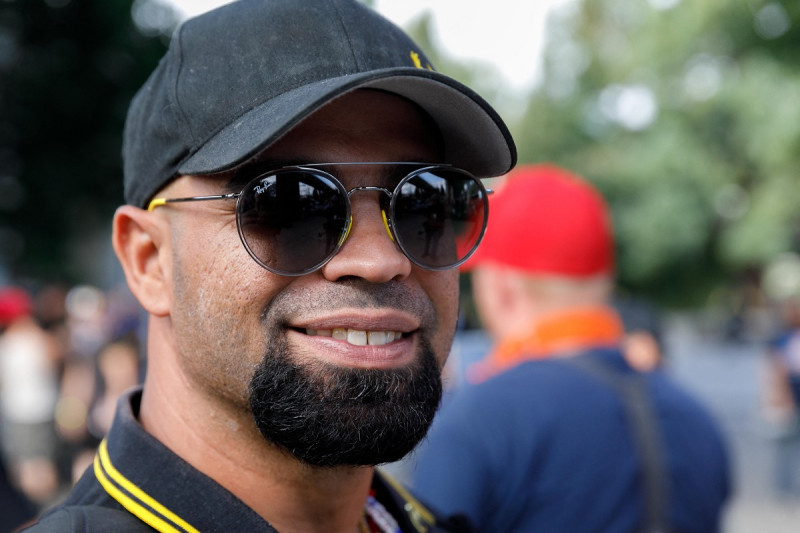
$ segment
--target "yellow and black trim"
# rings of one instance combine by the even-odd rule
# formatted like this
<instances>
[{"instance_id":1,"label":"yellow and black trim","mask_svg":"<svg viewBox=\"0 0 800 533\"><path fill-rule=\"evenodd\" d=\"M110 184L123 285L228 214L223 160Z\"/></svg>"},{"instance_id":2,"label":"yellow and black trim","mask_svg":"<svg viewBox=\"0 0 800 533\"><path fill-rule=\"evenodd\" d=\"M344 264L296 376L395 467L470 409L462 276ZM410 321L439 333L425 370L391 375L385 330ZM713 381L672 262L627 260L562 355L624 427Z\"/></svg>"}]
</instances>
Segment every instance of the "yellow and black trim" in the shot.
<instances>
[{"instance_id":1,"label":"yellow and black trim","mask_svg":"<svg viewBox=\"0 0 800 533\"><path fill-rule=\"evenodd\" d=\"M426 533L436 526L436 518L433 513L429 510L421 503L396 480L382 469L379 473L380 477L403 503L402 508L411 524L418 533Z\"/></svg>"},{"instance_id":2,"label":"yellow and black trim","mask_svg":"<svg viewBox=\"0 0 800 533\"><path fill-rule=\"evenodd\" d=\"M113 466L109 454L105 438L100 444L94 459L94 474L101 485L109 495L131 513L150 526L160 532L167 533L199 533L199 531L132 482Z\"/></svg>"}]
</instances>

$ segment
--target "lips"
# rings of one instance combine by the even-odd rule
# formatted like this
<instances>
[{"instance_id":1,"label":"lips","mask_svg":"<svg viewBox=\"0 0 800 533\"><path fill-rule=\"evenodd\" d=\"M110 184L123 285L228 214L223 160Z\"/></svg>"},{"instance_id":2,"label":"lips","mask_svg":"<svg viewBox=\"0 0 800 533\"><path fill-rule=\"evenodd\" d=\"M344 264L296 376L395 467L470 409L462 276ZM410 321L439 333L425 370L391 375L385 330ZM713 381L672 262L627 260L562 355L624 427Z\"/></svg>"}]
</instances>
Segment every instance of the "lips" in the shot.
<instances>
[{"instance_id":1,"label":"lips","mask_svg":"<svg viewBox=\"0 0 800 533\"><path fill-rule=\"evenodd\" d=\"M318 330L312 329L306 329L305 333L311 336L330 337L337 340L341 340L356 346L379 346L388 344L402 337L402 332L391 330L365 330L345 328L335 328Z\"/></svg>"}]
</instances>

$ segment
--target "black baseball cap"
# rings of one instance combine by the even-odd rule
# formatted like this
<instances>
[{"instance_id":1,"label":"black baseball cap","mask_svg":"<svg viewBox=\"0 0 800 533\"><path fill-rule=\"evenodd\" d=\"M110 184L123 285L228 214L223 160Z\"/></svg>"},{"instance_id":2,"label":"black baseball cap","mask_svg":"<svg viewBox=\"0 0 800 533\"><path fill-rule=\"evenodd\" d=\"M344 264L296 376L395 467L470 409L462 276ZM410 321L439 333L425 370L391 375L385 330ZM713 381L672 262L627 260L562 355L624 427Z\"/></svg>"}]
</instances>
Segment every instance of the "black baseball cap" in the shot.
<instances>
[{"instance_id":1,"label":"black baseball cap","mask_svg":"<svg viewBox=\"0 0 800 533\"><path fill-rule=\"evenodd\" d=\"M126 121L123 146L125 201L144 208L157 191L181 174L204 175L230 170L254 157L311 114L340 95L362 87L392 92L412 101L433 118L443 135L445 162L464 168L479 177L497 176L510 170L516 162L516 149L506 125L492 107L470 88L434 70L420 48L398 27L356 0L239 0L184 22L177 30L164 57L132 101Z\"/></svg>"}]
</instances>

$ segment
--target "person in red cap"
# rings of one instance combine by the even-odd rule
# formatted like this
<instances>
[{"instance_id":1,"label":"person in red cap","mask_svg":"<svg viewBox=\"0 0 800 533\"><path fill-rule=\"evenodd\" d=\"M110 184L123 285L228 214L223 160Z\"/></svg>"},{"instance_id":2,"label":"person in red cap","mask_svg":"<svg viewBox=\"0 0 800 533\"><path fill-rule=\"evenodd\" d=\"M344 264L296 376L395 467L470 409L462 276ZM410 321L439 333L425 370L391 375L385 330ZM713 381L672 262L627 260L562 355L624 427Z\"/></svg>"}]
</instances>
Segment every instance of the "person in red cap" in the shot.
<instances>
[{"instance_id":1,"label":"person in red cap","mask_svg":"<svg viewBox=\"0 0 800 533\"><path fill-rule=\"evenodd\" d=\"M15 485L33 503L42 508L51 503L58 489L57 450L54 416L58 392L57 364L53 341L39 323L34 313L34 303L30 293L18 287L0 287L0 454L5 462L8 474Z\"/></svg>"},{"instance_id":2,"label":"person in red cap","mask_svg":"<svg viewBox=\"0 0 800 533\"><path fill-rule=\"evenodd\" d=\"M624 327L611 302L614 284L614 238L608 209L601 195L582 178L554 165L529 165L513 170L490 201L490 218L482 244L462 269L472 271L473 296L484 326L496 343L491 353L468 373L469 384L457 389L443 405L413 467L412 484L419 495L441 511L466 513L482 532L639 532L672 531L705 533L719 531L722 510L729 493L728 455L720 433L706 410L658 369L645 373L633 367L624 355Z\"/></svg>"}]
</instances>

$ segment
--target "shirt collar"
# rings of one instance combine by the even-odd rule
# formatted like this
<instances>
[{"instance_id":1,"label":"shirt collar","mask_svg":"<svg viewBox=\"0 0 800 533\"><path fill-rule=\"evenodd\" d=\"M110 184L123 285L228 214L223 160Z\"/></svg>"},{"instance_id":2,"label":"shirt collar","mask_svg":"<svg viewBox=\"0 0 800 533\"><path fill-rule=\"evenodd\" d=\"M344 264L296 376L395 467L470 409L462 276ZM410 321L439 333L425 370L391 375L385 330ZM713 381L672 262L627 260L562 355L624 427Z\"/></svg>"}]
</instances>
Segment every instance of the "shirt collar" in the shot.
<instances>
[{"instance_id":1,"label":"shirt collar","mask_svg":"<svg viewBox=\"0 0 800 533\"><path fill-rule=\"evenodd\" d=\"M273 528L256 513L230 492L216 482L193 467L144 430L136 418L141 398L141 388L122 395L110 432L99 447L94 464L95 475L105 490L127 510L158 531L187 532L215 530L222 531L250 531L275 532Z\"/></svg>"},{"instance_id":2,"label":"shirt collar","mask_svg":"<svg viewBox=\"0 0 800 533\"><path fill-rule=\"evenodd\" d=\"M551 314L532 323L529 331L524 334L502 340L485 359L471 366L468 370L468 379L476 384L526 361L543 359L566 353L584 350L590 348L618 346L622 340L623 326L618 314L610 307L598 306L570 310Z\"/></svg>"},{"instance_id":3,"label":"shirt collar","mask_svg":"<svg viewBox=\"0 0 800 533\"><path fill-rule=\"evenodd\" d=\"M107 493L131 513L158 531L168 532L227 531L277 532L263 518L225 488L193 467L144 430L137 419L141 396L141 387L124 394L120 399L114 422L107 436L101 443L93 465L95 476ZM402 530L423 532L435 530L436 520L432 513L387 474L376 470L372 485L377 498L398 521Z\"/></svg>"}]
</instances>

